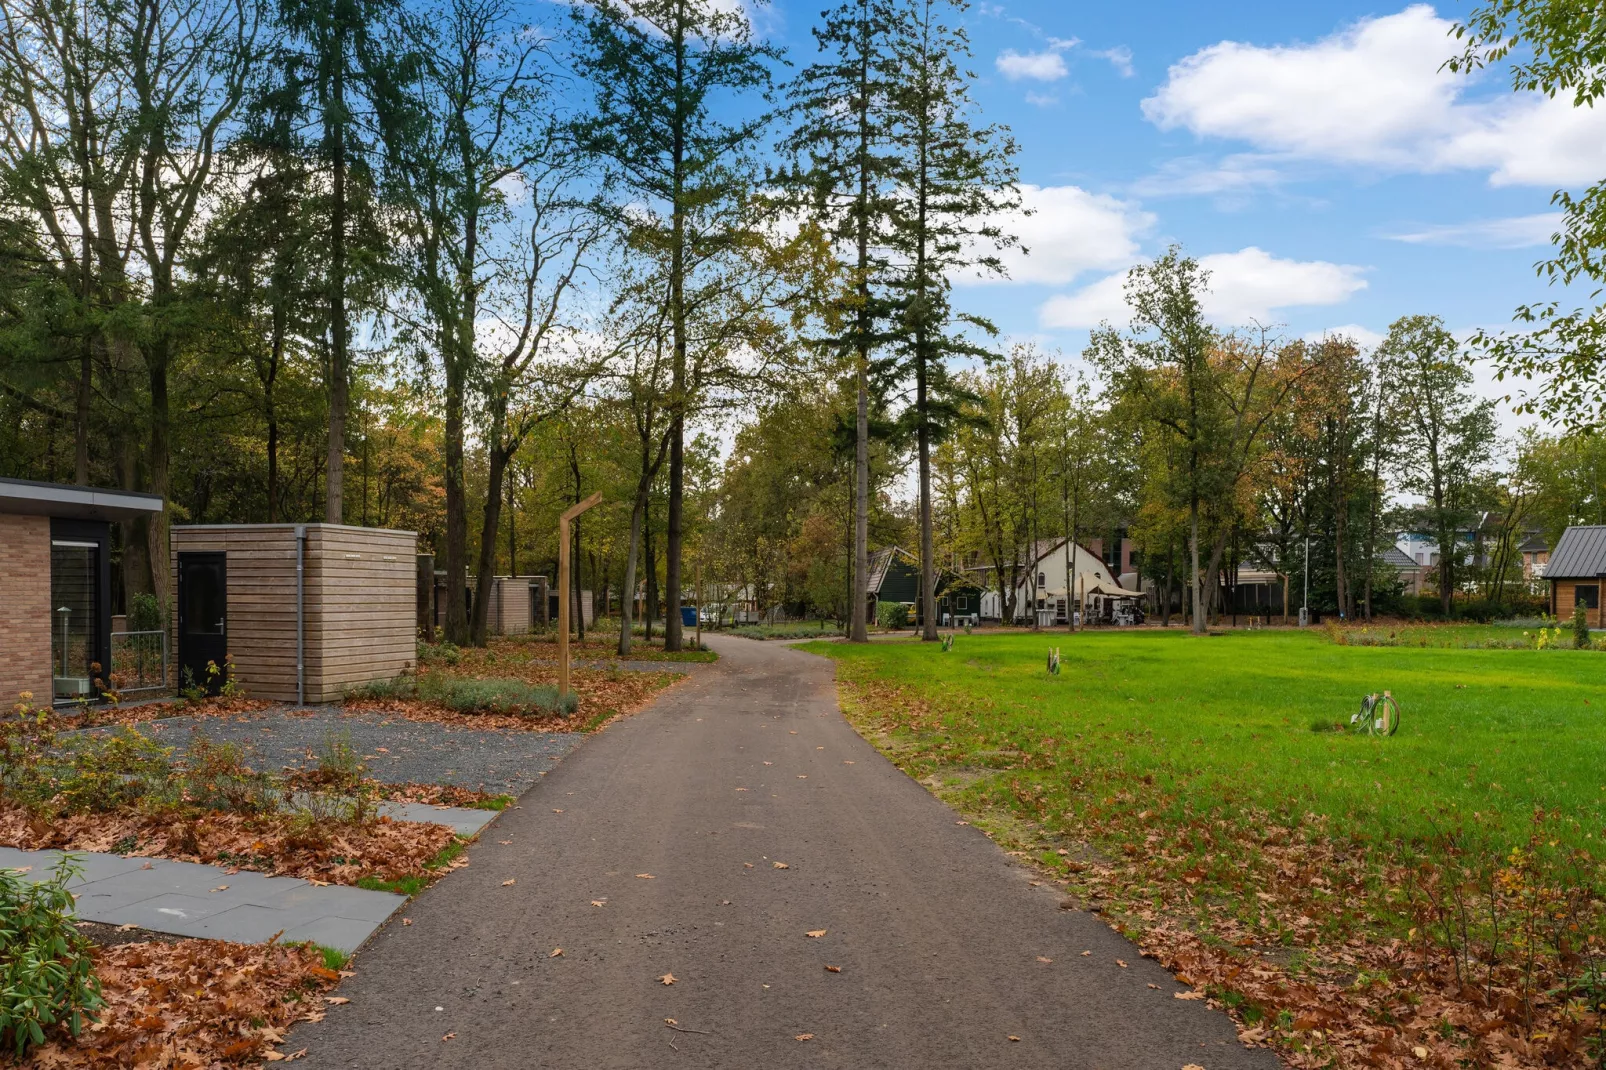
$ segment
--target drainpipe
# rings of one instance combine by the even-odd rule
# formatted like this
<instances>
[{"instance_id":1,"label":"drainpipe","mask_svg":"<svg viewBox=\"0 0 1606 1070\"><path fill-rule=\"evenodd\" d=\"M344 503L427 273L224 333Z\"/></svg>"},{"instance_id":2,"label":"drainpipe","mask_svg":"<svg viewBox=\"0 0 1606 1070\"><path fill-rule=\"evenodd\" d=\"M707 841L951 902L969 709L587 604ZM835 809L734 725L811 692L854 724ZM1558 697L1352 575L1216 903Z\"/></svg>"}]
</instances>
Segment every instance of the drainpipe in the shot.
<instances>
[{"instance_id":1,"label":"drainpipe","mask_svg":"<svg viewBox=\"0 0 1606 1070\"><path fill-rule=\"evenodd\" d=\"M296 654L297 706L305 705L305 667L304 662L305 640L304 613L304 563L306 534L306 525L299 524L295 526L296 554Z\"/></svg>"}]
</instances>

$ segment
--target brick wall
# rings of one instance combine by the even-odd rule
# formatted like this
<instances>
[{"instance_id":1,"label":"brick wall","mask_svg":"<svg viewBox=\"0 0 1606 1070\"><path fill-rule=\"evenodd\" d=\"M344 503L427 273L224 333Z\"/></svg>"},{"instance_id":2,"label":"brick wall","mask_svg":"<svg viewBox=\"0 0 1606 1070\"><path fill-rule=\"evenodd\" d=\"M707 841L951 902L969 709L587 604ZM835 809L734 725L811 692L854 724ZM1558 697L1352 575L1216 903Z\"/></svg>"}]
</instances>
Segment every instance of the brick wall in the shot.
<instances>
[{"instance_id":1,"label":"brick wall","mask_svg":"<svg viewBox=\"0 0 1606 1070\"><path fill-rule=\"evenodd\" d=\"M21 691L33 691L35 704L47 705L51 702L50 591L50 523L47 517L0 514L0 710L8 710Z\"/></svg>"}]
</instances>

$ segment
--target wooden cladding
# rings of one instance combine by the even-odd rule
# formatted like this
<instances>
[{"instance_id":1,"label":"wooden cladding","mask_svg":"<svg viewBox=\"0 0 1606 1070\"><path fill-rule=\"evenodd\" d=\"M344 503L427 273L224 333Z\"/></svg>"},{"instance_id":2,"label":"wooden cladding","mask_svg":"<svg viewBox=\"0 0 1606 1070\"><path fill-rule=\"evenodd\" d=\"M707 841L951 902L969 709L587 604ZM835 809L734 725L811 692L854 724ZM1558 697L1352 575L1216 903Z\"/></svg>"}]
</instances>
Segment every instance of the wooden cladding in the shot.
<instances>
[{"instance_id":1,"label":"wooden cladding","mask_svg":"<svg viewBox=\"0 0 1606 1070\"><path fill-rule=\"evenodd\" d=\"M1586 620L1589 626L1595 628L1606 627L1602 617L1601 600L1606 594L1606 579L1552 580L1552 599L1553 613L1563 625L1572 621L1576 606L1581 600L1585 606Z\"/></svg>"},{"instance_id":2,"label":"wooden cladding","mask_svg":"<svg viewBox=\"0 0 1606 1070\"><path fill-rule=\"evenodd\" d=\"M397 676L412 668L416 657L416 535L410 532L323 524L306 524L303 597L306 702L334 702L350 686ZM171 531L175 580L179 552L218 551L227 554L227 638L238 684L251 697L285 701L296 700L296 530L294 525L177 526Z\"/></svg>"}]
</instances>

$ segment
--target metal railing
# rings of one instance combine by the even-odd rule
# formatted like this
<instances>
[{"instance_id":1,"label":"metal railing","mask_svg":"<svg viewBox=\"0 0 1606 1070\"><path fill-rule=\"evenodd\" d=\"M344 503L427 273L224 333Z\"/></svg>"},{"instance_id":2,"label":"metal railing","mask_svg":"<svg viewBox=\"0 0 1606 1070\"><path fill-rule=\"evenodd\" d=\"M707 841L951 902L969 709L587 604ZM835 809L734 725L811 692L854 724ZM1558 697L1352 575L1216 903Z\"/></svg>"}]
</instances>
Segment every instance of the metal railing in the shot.
<instances>
[{"instance_id":1,"label":"metal railing","mask_svg":"<svg viewBox=\"0 0 1606 1070\"><path fill-rule=\"evenodd\" d=\"M107 682L110 690L123 694L143 691L164 690L169 689L168 636L166 631L115 631L111 633L111 664Z\"/></svg>"}]
</instances>

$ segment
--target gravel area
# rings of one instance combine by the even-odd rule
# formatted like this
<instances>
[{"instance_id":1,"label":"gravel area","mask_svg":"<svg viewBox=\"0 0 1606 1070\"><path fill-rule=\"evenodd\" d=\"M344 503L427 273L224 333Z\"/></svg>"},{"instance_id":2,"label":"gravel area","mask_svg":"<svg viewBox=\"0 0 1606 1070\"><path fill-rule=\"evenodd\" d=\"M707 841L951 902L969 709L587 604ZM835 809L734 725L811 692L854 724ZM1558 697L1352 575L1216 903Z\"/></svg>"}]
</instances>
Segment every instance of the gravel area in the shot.
<instances>
[{"instance_id":1,"label":"gravel area","mask_svg":"<svg viewBox=\"0 0 1606 1070\"><path fill-rule=\"evenodd\" d=\"M446 784L518 796L583 740L581 733L550 733L515 731L483 731L413 720L376 712L346 712L336 707L279 708L225 717L178 716L139 724L140 731L165 744L182 748L197 729L214 742L236 742L251 747L253 766L262 769L309 766L330 737L346 738L364 759L370 775L384 782ZM102 733L116 730L109 727L85 730Z\"/></svg>"}]
</instances>

